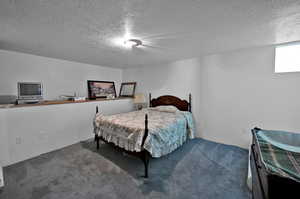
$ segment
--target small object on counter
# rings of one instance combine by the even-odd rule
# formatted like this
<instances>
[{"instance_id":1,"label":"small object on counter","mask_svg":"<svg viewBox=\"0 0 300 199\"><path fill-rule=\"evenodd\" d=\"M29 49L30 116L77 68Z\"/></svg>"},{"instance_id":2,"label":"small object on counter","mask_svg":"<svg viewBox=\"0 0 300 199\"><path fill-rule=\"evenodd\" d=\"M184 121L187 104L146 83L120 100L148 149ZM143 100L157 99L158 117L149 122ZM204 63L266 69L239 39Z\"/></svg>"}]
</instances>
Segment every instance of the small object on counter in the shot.
<instances>
[{"instance_id":1,"label":"small object on counter","mask_svg":"<svg viewBox=\"0 0 300 199\"><path fill-rule=\"evenodd\" d=\"M86 100L86 97L73 97L73 101L82 101Z\"/></svg>"},{"instance_id":2,"label":"small object on counter","mask_svg":"<svg viewBox=\"0 0 300 199\"><path fill-rule=\"evenodd\" d=\"M78 96L77 95L75 91L73 96L71 95L62 95L59 97L63 100L78 101L82 101L86 100L86 97L82 97Z\"/></svg>"},{"instance_id":3,"label":"small object on counter","mask_svg":"<svg viewBox=\"0 0 300 199\"><path fill-rule=\"evenodd\" d=\"M0 95L0 104L5 104L3 105L11 104L15 104L17 99L17 96L13 95Z\"/></svg>"},{"instance_id":4,"label":"small object on counter","mask_svg":"<svg viewBox=\"0 0 300 199\"><path fill-rule=\"evenodd\" d=\"M116 97L112 94L109 94L109 96L108 94L106 98L109 99L114 99Z\"/></svg>"},{"instance_id":5,"label":"small object on counter","mask_svg":"<svg viewBox=\"0 0 300 199\"><path fill-rule=\"evenodd\" d=\"M73 100L74 98L74 96L68 95L62 95L61 94L60 99L65 100Z\"/></svg>"}]
</instances>

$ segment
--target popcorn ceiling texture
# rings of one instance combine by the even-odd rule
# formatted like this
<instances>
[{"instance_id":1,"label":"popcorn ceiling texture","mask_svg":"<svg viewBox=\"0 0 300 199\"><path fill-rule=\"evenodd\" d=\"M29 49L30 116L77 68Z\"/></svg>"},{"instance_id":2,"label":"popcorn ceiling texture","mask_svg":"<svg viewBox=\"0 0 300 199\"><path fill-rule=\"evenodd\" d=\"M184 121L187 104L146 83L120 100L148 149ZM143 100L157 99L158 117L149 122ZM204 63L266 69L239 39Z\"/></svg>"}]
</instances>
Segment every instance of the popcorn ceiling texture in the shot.
<instances>
[{"instance_id":1,"label":"popcorn ceiling texture","mask_svg":"<svg viewBox=\"0 0 300 199\"><path fill-rule=\"evenodd\" d=\"M152 65L219 52L229 51L243 48L247 48L300 40L300 0L255 0L251 1L243 0L230 0L226 1L212 0L170 0L158 1L136 0L112 0L108 1L90 0L0 0L0 48L51 57L99 65L104 65L114 67L136 67L142 65ZM126 31L139 38L146 44L154 46L150 47L127 50L113 44L111 40L116 37L122 37Z\"/></svg>"}]
</instances>

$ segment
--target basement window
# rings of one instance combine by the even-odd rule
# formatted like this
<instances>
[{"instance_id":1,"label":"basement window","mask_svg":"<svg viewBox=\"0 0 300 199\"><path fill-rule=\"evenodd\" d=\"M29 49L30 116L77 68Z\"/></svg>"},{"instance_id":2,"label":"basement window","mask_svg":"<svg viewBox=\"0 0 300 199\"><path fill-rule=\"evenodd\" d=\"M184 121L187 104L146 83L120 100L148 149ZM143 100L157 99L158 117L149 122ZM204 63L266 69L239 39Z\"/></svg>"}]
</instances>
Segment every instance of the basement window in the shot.
<instances>
[{"instance_id":1,"label":"basement window","mask_svg":"<svg viewBox=\"0 0 300 199\"><path fill-rule=\"evenodd\" d=\"M295 43L295 42L293 43L282 45L277 46L275 50L275 73L297 72L300 72L300 42Z\"/></svg>"}]
</instances>

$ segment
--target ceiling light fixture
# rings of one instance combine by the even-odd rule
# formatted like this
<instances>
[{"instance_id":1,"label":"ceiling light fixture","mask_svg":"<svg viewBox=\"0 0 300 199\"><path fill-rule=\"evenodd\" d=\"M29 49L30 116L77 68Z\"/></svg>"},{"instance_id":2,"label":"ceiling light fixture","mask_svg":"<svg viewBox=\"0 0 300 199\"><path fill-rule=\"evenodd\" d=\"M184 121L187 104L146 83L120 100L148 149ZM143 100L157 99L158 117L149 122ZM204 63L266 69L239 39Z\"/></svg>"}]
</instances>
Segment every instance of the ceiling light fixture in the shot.
<instances>
[{"instance_id":1,"label":"ceiling light fixture","mask_svg":"<svg viewBox=\"0 0 300 199\"><path fill-rule=\"evenodd\" d=\"M142 41L138 39L129 39L124 41L124 45L127 47L137 47L141 45L142 45Z\"/></svg>"}]
</instances>

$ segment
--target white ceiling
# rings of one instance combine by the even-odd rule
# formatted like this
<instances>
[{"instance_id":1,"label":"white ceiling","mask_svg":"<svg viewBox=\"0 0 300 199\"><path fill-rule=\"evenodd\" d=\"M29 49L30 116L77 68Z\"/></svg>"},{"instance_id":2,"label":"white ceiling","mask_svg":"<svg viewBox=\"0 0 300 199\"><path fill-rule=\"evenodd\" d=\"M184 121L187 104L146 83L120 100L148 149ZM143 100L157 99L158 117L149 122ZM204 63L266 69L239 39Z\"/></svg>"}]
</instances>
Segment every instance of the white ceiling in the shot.
<instances>
[{"instance_id":1,"label":"white ceiling","mask_svg":"<svg viewBox=\"0 0 300 199\"><path fill-rule=\"evenodd\" d=\"M142 65L153 65L202 55L217 52L221 52L293 41L300 40L300 0L295 0L0 0L0 48L51 57L99 65L104 65L112 67L136 67ZM123 36L126 32L140 39L145 43L158 48L146 47L127 49L116 45L112 42L114 38Z\"/></svg>"}]
</instances>

